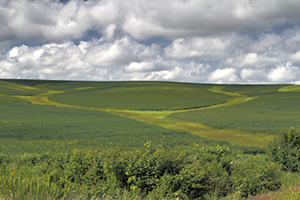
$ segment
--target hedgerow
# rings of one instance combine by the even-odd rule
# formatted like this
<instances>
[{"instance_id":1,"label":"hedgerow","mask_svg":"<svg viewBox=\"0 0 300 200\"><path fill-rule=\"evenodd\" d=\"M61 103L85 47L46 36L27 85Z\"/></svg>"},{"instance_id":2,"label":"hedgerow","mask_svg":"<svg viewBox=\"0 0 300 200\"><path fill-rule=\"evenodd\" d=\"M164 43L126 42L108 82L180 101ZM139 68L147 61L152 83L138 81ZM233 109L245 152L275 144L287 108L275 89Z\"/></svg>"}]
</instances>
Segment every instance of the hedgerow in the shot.
<instances>
[{"instance_id":1,"label":"hedgerow","mask_svg":"<svg viewBox=\"0 0 300 200\"><path fill-rule=\"evenodd\" d=\"M111 198L119 198L124 195L130 198L166 198L193 199L197 198L204 199L212 196L220 198L232 193L238 193L241 197L245 197L266 191L278 190L281 186L280 175L280 167L269 161L264 161L258 164L255 156L245 157L225 146L207 147L201 144L195 144L195 148L159 146L147 142L144 148L128 151L121 148L105 150L101 149L75 150L69 153L59 153L27 154L11 156L2 154L0 168L1 173L0 182L0 197L12 196L18 199L26 199L30 198L39 199L51 198L55 199L66 198L81 198L85 199L110 197Z\"/></svg>"}]
</instances>

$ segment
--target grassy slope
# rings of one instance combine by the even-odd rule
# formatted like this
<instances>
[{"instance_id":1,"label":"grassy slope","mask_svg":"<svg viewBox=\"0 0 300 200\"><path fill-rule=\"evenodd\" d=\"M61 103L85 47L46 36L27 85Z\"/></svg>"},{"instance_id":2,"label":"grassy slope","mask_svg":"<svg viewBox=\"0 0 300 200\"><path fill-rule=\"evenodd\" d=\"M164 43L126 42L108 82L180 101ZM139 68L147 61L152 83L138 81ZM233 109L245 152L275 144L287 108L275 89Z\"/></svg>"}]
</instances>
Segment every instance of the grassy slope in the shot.
<instances>
[{"instance_id":1,"label":"grassy slope","mask_svg":"<svg viewBox=\"0 0 300 200\"><path fill-rule=\"evenodd\" d=\"M288 86L280 88L279 91L282 92L300 92L300 85L288 85Z\"/></svg>"},{"instance_id":2,"label":"grassy slope","mask_svg":"<svg viewBox=\"0 0 300 200\"><path fill-rule=\"evenodd\" d=\"M300 96L300 92L278 92L278 89L283 86L277 85L271 85L269 86L226 86L224 90L253 96L257 96L257 98L245 103L232 106L205 110L194 111L187 113L172 114L170 117L188 121L197 122L220 129L234 129L244 131L257 132L271 134L278 134L281 128L286 127L293 126L300 129L300 120L299 116L300 110L299 102Z\"/></svg>"},{"instance_id":3,"label":"grassy slope","mask_svg":"<svg viewBox=\"0 0 300 200\"><path fill-rule=\"evenodd\" d=\"M67 91L67 92L50 96L49 100L61 103L89 107L111 108L118 109L141 110L159 110L182 109L207 106L220 103L233 98L222 94L212 93L207 90L211 85L196 84L161 82L91 82L71 83L65 82L67 83L61 83L49 85L47 87L55 89L56 88L62 88Z\"/></svg>"},{"instance_id":4,"label":"grassy slope","mask_svg":"<svg viewBox=\"0 0 300 200\"><path fill-rule=\"evenodd\" d=\"M124 87L123 89L130 87L132 90L132 85L139 86L144 83L147 90L149 84L152 86L158 84L158 81L153 83L149 82L104 82L100 84L96 82L54 82L56 83L39 84L35 87L46 89L52 88L51 91L37 95L31 96L17 96L20 98L25 99L33 103L48 105L54 105L58 107L89 109L104 111L123 116L136 119L148 123L161 126L170 129L183 131L187 131L199 136L222 141L228 141L236 144L243 145L261 147L266 147L266 144L274 137L261 134L256 134L254 138L252 134L239 131L225 129L227 130L215 130L198 123L191 123L187 121L169 120L172 118L166 118L170 114L180 112L187 112L193 110L207 109L232 105L242 103L253 99L253 97L227 92L222 90L223 86L219 86L215 85L208 88L198 84L194 85L196 87L202 86L202 93L208 93L207 95L199 97L198 101L203 103L209 97L221 94L231 98L230 100L217 104L213 104L209 106L204 105L204 107L188 107L188 109L181 109L154 111L123 110L94 108L96 107L75 106L68 104L64 104L47 100L50 98L56 93L62 93L64 94L68 91L85 91L89 94L89 90L95 90L100 85L112 88L119 87ZM165 98L172 102L178 101L181 96L177 94L176 98ZM88 95L80 96L80 93L73 97L76 99L81 99ZM159 83L162 87L161 90L165 90L165 86L171 83L163 83ZM149 94L146 90L143 90L140 95ZM179 84L174 83L170 84L174 87ZM191 88L187 88L188 93L191 93ZM124 104L122 109L125 109L128 105ZM56 89L62 89L62 86L65 90L64 91ZM92 98L97 100L102 97ZM152 91L150 94L158 94ZM122 100L118 101L122 103Z\"/></svg>"},{"instance_id":5,"label":"grassy slope","mask_svg":"<svg viewBox=\"0 0 300 200\"><path fill-rule=\"evenodd\" d=\"M41 89L24 88L20 90L21 85L17 85L5 82L1 82L0 109L0 152L13 153L56 151L68 151L77 148L92 148L96 147L113 148L117 146L123 146L130 149L143 146L144 142L151 141L156 144L162 144L162 138L170 144L175 145L192 145L194 142L199 143L202 139L208 143L213 142L188 133L184 131L172 130L112 114L98 110L57 107L32 104L26 101L11 96L10 94L17 95L30 95L34 90L37 94L45 91Z\"/></svg>"},{"instance_id":6,"label":"grassy slope","mask_svg":"<svg viewBox=\"0 0 300 200\"><path fill-rule=\"evenodd\" d=\"M24 84L20 84L3 82L2 93L7 94L14 94L33 103L41 103L47 105L53 105L67 108L59 108L62 110L68 110L71 118L66 118L60 119L63 114L50 117L44 127L58 127L55 131L57 134L72 135L72 125L75 122L79 128L80 123L87 124L95 124L95 118L83 117L83 119L75 119L77 112L95 113L101 113L104 119L112 118L105 116L109 114L100 111L104 111L138 120L163 127L169 129L192 132L191 133L208 138L229 141L238 144L262 147L265 147L269 140L273 138L263 134L258 134L254 135L242 131L273 133L268 131L274 131L279 132L276 128L280 126L293 126L298 114L291 105L285 105L285 99L291 100L294 99L293 105L297 104L297 98L292 98L298 93L282 93L277 91L281 86L245 86L227 85L224 92L224 85L213 86L194 84L155 82L83 82L49 81L46 83L39 81L17 81ZM146 109L147 101L140 100L134 101L140 97L147 99L146 96L159 96L160 103L149 100L152 104L151 110L161 110L166 104L169 109L175 109L168 111L132 111L94 108L99 107L103 104L113 106L115 101L119 103L118 105L120 109ZM70 123L71 125L66 125L69 129L62 128L51 124L51 119L57 119L61 123ZM97 128L90 128L98 126L90 125L82 133L102 132ZM118 124L118 120L110 122L106 122L102 125L104 130L111 124ZM291 114L294 120L285 121L281 119L283 114L287 120ZM188 103L182 99L190 96L194 98L186 98L191 101L183 107L181 104ZM67 104L52 102L52 100L57 98ZM217 128L222 128L222 130L217 130L202 125L202 123ZM29 95L32 90L39 92L34 95ZM45 134L39 137L47 138L50 134ZM11 92L12 87L16 89L18 93ZM52 93L57 91L64 93L52 95ZM37 115L36 113L32 114L42 119L42 115ZM207 107L210 99L215 100ZM48 106L47 109L59 109ZM71 102L81 106L73 106ZM86 106L92 106L88 111ZM143 129L136 128L137 132ZM104 95L104 93L109 93L112 95ZM218 100L220 104L214 105ZM184 110L176 110L176 108L181 108ZM71 131L70 134L65 132L67 131ZM135 120L131 122L135 125ZM284 108L278 107L279 106L285 106ZM80 114L82 117L86 114ZM238 132L232 129L238 129ZM231 100L225 101L226 98ZM27 86L35 86L30 88ZM23 92L23 96L19 94ZM184 94L183 98L180 94ZM130 99L134 100L130 103ZM186 110L183 108L191 108ZM79 131L75 128L79 135ZM19 91L23 87L24 89Z\"/></svg>"},{"instance_id":7,"label":"grassy slope","mask_svg":"<svg viewBox=\"0 0 300 200\"><path fill-rule=\"evenodd\" d=\"M45 83L33 81L31 84L30 81L26 81L25 85L34 85L34 87L43 90L49 90L37 95L17 95L15 96L29 101L36 104L50 105L60 107L88 109L104 111L123 116L136 119L148 123L161 126L170 129L190 132L196 135L212 139L216 139L222 141L227 141L239 144L250 146L264 147L274 137L261 134L256 134L255 137L251 134L230 129L222 130L215 130L198 123L191 123L185 120L173 120L167 117L170 114L178 112L184 112L194 110L198 110L228 106L245 102L253 99L253 98L238 94L220 90L225 86L213 86L208 88L206 85L192 84L163 83L161 82L99 82L66 82L58 81ZM93 91L98 91L99 87L110 88L119 88L128 89L137 88L142 90L141 95L149 95L149 84L151 87L156 86L160 83L162 91L166 90L166 84L176 89L183 90L178 86L190 86L183 91L189 94L197 96L192 88L194 87L201 88L202 94L208 94L200 96L197 102L206 103L208 98L215 97L220 100L220 97L231 97L230 101L221 102L217 105L211 104L208 108L205 103L201 105L205 107L195 108L189 105L187 110L159 111L131 111L103 109L92 107L77 106L49 101L48 99L52 97L54 93L59 93L63 92L63 96L70 93L66 91L73 92L77 95L72 97L77 101L82 101ZM172 95L165 95L165 103L174 102L180 103L182 99L180 95L174 96L177 98L170 98ZM94 97L94 101L103 97L98 95L98 98ZM126 109L127 104L123 104L123 109ZM147 85L141 89L141 84ZM124 98L118 98L121 103ZM157 92L150 93L151 94L157 94ZM159 110L157 106L154 110ZM83 96L82 91L86 92ZM114 95L118 97L118 93Z\"/></svg>"}]
</instances>

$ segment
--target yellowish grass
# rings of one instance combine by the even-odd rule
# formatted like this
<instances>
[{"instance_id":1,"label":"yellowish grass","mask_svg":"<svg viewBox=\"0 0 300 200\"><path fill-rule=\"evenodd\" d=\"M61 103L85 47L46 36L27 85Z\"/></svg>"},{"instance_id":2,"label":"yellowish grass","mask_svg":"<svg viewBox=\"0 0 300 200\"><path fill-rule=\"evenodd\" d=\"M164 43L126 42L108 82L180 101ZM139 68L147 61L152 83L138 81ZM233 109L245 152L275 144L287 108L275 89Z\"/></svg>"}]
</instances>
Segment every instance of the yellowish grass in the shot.
<instances>
[{"instance_id":1,"label":"yellowish grass","mask_svg":"<svg viewBox=\"0 0 300 200\"><path fill-rule=\"evenodd\" d=\"M83 90L92 89L96 89L100 87L96 87L90 86L92 87L79 87L74 89L77 90Z\"/></svg>"},{"instance_id":2,"label":"yellowish grass","mask_svg":"<svg viewBox=\"0 0 300 200\"><path fill-rule=\"evenodd\" d=\"M283 87L278 90L280 92L300 92L300 85L288 85L290 86Z\"/></svg>"},{"instance_id":3,"label":"yellowish grass","mask_svg":"<svg viewBox=\"0 0 300 200\"><path fill-rule=\"evenodd\" d=\"M249 146L263 147L267 147L267 144L277 136L258 133L254 134L252 133L229 129L214 129L211 127L198 123L181 120L176 119L168 118L168 114L164 113L158 114L145 114L130 112L119 110L103 110L111 113L135 119L141 121L161 126L166 128L183 131L186 131L196 135L212 139L228 141L229 142Z\"/></svg>"}]
</instances>

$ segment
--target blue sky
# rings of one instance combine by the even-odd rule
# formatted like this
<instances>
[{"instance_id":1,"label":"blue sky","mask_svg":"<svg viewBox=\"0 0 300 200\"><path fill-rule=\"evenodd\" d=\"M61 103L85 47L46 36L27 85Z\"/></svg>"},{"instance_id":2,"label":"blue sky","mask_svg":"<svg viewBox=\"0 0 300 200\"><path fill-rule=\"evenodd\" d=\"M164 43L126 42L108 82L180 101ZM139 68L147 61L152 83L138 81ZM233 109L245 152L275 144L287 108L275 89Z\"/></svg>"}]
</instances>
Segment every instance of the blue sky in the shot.
<instances>
[{"instance_id":1,"label":"blue sky","mask_svg":"<svg viewBox=\"0 0 300 200\"><path fill-rule=\"evenodd\" d=\"M300 0L166 0L162 1L154 0L45 0L0 0L0 78L75 80L113 81L118 80L148 80L179 81L205 83L273 84L287 83L300 84Z\"/></svg>"}]
</instances>

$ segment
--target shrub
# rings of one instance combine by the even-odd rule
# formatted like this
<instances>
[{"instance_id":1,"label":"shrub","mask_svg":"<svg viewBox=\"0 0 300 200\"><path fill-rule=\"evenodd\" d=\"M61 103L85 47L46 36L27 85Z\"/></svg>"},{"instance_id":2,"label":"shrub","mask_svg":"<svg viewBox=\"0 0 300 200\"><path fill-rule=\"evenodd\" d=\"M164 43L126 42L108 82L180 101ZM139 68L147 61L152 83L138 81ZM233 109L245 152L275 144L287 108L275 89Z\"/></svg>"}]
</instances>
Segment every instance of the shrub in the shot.
<instances>
[{"instance_id":1,"label":"shrub","mask_svg":"<svg viewBox=\"0 0 300 200\"><path fill-rule=\"evenodd\" d=\"M234 169L232 173L232 180L236 189L242 197L254 196L255 195L267 191L274 191L280 188L282 184L280 179L281 175L280 167L273 162L265 162L260 164L256 157L252 157L247 160L247 162L241 161L238 163L234 164Z\"/></svg>"},{"instance_id":2,"label":"shrub","mask_svg":"<svg viewBox=\"0 0 300 200\"><path fill-rule=\"evenodd\" d=\"M27 197L67 198L80 196L89 199L93 197L103 198L108 197L116 199L124 195L131 199L140 198L161 199L165 198L194 199L202 199L212 196L221 198L231 193L239 192L244 197L266 191L278 189L281 185L280 178L280 168L270 161L258 162L249 155L247 159L232 152L230 148L225 146L207 147L198 144L191 148L176 147L172 148L157 147L147 143L144 148L126 152L122 149L98 150L74 150L70 153L24 155L4 158L10 162L2 162L0 169L1 174L0 179L0 194Z\"/></svg>"},{"instance_id":3,"label":"shrub","mask_svg":"<svg viewBox=\"0 0 300 200\"><path fill-rule=\"evenodd\" d=\"M283 170L293 172L299 172L300 170L300 130L292 127L283 129L282 130L278 138L271 142L270 142L267 153L270 159L275 162L280 164L281 165Z\"/></svg>"}]
</instances>

